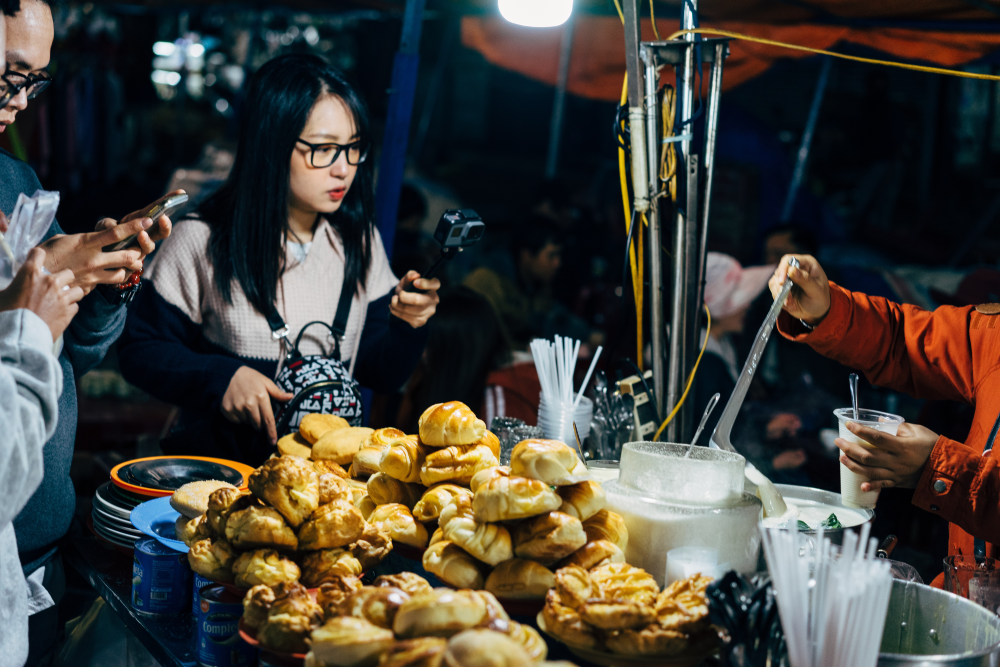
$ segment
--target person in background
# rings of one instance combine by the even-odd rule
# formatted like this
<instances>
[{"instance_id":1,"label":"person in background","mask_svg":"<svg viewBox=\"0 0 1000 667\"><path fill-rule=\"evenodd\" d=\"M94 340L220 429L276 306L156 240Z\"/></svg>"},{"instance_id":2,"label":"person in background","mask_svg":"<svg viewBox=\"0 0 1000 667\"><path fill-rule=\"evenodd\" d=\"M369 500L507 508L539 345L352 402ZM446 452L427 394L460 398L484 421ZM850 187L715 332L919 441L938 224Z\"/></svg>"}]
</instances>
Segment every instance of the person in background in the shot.
<instances>
[{"instance_id":1,"label":"person in background","mask_svg":"<svg viewBox=\"0 0 1000 667\"><path fill-rule=\"evenodd\" d=\"M147 273L150 285L134 302L117 352L124 379L162 400L181 406L180 420L161 446L167 453L211 455L258 465L272 453L277 436L273 405L293 398L273 382L286 356L280 341L275 339L265 314L277 310L295 340L309 322L333 322L342 292L352 297L346 333L339 345L324 328L308 329L299 348L303 355L338 355L362 385L384 392L398 391L417 365L427 339L426 324L436 310L438 282L411 271L399 281L393 274L373 218L373 160L367 159L373 137L365 104L343 75L318 56L296 54L277 57L262 66L248 84L234 165L226 183L200 206L195 218L182 221L157 254Z\"/></svg>"},{"instance_id":2,"label":"person in background","mask_svg":"<svg viewBox=\"0 0 1000 667\"><path fill-rule=\"evenodd\" d=\"M544 218L532 217L528 221L514 229L511 237L509 261L497 261L494 266L477 268L466 277L463 284L482 295L492 304L498 315L506 336L514 350L526 350L533 338L551 338L557 334L577 339L594 347L603 341L603 334L591 328L564 305L553 298L552 285L561 265L561 234L552 222Z\"/></svg>"},{"instance_id":3,"label":"person in background","mask_svg":"<svg viewBox=\"0 0 1000 667\"><path fill-rule=\"evenodd\" d=\"M394 237L392 265L393 272L398 275L404 275L412 269L422 273L429 269L437 257L439 251L431 236L422 230L422 226L427 214L427 202L421 191L416 187L408 183L404 183L401 190L397 218L397 223Z\"/></svg>"},{"instance_id":4,"label":"person in background","mask_svg":"<svg viewBox=\"0 0 1000 667\"><path fill-rule=\"evenodd\" d=\"M815 234L801 225L789 224L784 224L770 228L766 233L764 241L764 265L776 265L785 254L807 254L814 255L818 253L818 244Z\"/></svg>"},{"instance_id":5,"label":"person in background","mask_svg":"<svg viewBox=\"0 0 1000 667\"><path fill-rule=\"evenodd\" d=\"M57 632L57 606L64 589L63 567L56 546L70 526L75 508L75 493L69 473L73 456L77 419L76 378L99 364L125 324L126 309L119 285L142 266L142 259L155 249L154 242L170 235L170 218L160 218L155 227L142 211L129 214L119 223L108 218L99 222L94 233L66 235L54 221L41 245L45 251L44 268L54 275L68 269L73 273L72 286L80 288L86 296L79 302L79 311L65 331L63 348L58 358L64 380L58 398L59 419L43 450L45 478L14 521L19 556L25 577L39 584L32 587L29 666L40 663L55 648ZM22 0L19 9L6 10L4 83L11 89L12 97L0 113L0 132L4 131L52 79L47 73L54 33L51 9L43 0ZM42 187L32 167L0 149L0 211L10 215L20 194L32 195ZM117 252L103 252L101 248L138 233L138 246Z\"/></svg>"}]
</instances>

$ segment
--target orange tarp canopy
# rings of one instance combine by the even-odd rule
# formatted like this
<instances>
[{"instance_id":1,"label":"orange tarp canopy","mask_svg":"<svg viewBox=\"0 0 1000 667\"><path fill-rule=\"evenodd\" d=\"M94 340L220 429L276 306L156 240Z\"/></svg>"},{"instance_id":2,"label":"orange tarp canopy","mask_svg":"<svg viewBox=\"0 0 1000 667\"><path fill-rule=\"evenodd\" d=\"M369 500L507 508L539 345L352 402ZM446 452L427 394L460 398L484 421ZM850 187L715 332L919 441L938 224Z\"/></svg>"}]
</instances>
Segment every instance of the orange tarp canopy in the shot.
<instances>
[{"instance_id":1,"label":"orange tarp canopy","mask_svg":"<svg viewBox=\"0 0 1000 667\"><path fill-rule=\"evenodd\" d=\"M819 49L834 50L837 44L850 43L876 49L892 59L928 63L954 68L981 58L1000 47L1000 34L925 30L906 28L861 28L821 25L788 25L778 26L736 21L703 21L702 27L720 29ZM479 52L491 63L550 85L555 85L563 27L547 29L526 28L512 24L497 16L466 16L462 22L462 44ZM610 16L579 15L574 20L573 50L568 79L568 92L586 98L617 101L620 97L625 66L624 35L620 19ZM809 53L735 39L731 44L731 53L725 64L724 88L729 89L763 73L778 59L811 57ZM676 22L663 20L656 23L663 39L676 28ZM651 22L646 18L642 24L642 40L654 39Z\"/></svg>"}]
</instances>

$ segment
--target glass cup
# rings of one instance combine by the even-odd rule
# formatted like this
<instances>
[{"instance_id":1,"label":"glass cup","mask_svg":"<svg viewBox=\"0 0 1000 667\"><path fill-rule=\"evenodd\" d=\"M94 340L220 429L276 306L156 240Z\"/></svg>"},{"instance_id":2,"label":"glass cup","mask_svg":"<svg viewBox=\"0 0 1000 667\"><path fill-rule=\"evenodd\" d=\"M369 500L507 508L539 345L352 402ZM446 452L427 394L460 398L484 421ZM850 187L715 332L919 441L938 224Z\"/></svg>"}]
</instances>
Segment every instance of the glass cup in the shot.
<instances>
[{"instance_id":1,"label":"glass cup","mask_svg":"<svg viewBox=\"0 0 1000 667\"><path fill-rule=\"evenodd\" d=\"M839 437L849 442L856 443L868 449L874 449L874 446L851 433L846 427L848 423L854 422L895 436L904 419L900 416L873 410L859 409L859 419L853 419L853 408L842 408L833 411L839 422ZM869 479L850 471L844 464L840 462L841 492L843 506L864 509L874 509L880 490L861 492L861 485Z\"/></svg>"},{"instance_id":2,"label":"glass cup","mask_svg":"<svg viewBox=\"0 0 1000 667\"><path fill-rule=\"evenodd\" d=\"M512 449L521 441L516 434L517 428L526 426L525 422L519 419L505 416L501 417L498 416L493 419L489 429L496 435L500 442L500 456L499 461L500 465L509 465Z\"/></svg>"},{"instance_id":3,"label":"glass cup","mask_svg":"<svg viewBox=\"0 0 1000 667\"><path fill-rule=\"evenodd\" d=\"M996 613L1000 601L1000 561L990 558L967 555L957 555L944 558L944 590L981 604Z\"/></svg>"},{"instance_id":4,"label":"glass cup","mask_svg":"<svg viewBox=\"0 0 1000 667\"><path fill-rule=\"evenodd\" d=\"M613 460L588 460L586 465L591 478L599 483L616 480L618 479L620 470L620 462Z\"/></svg>"}]
</instances>

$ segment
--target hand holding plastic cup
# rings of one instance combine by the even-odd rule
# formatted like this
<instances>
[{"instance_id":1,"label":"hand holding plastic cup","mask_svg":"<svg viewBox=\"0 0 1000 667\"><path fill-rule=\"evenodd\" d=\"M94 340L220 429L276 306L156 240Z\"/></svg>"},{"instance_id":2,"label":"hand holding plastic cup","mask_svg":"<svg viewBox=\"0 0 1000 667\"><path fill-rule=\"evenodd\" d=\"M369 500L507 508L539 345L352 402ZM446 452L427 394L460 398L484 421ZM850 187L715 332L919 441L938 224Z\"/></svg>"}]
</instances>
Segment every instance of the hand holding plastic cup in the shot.
<instances>
[{"instance_id":1,"label":"hand holding plastic cup","mask_svg":"<svg viewBox=\"0 0 1000 667\"><path fill-rule=\"evenodd\" d=\"M860 438L847 429L847 424L853 422L892 435L896 435L900 424L905 420L900 416L874 410L858 409L858 419L853 419L853 408L848 407L835 410L834 414L839 420L839 438L849 442L858 444L867 449L876 449L873 445ZM862 492L861 485L870 480L850 470L840 462L841 492L843 504L847 507L865 509L874 509L880 490Z\"/></svg>"}]
</instances>

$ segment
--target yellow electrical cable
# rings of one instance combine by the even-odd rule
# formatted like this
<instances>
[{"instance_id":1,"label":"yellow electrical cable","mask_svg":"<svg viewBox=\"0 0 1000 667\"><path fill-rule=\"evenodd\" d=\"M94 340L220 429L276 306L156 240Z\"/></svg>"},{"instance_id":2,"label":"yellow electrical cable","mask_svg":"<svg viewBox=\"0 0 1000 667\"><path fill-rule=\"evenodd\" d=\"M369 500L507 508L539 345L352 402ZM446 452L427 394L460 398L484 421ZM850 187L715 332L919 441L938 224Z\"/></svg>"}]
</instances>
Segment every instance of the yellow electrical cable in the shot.
<instances>
[{"instance_id":1,"label":"yellow electrical cable","mask_svg":"<svg viewBox=\"0 0 1000 667\"><path fill-rule=\"evenodd\" d=\"M623 11L619 2L619 0L613 0L619 16L623 24L624 24L624 18Z\"/></svg>"},{"instance_id":2,"label":"yellow electrical cable","mask_svg":"<svg viewBox=\"0 0 1000 667\"><path fill-rule=\"evenodd\" d=\"M655 15L654 4L655 0L650 0L650 14L652 27L654 35L656 41L660 41L660 37L656 25L656 19Z\"/></svg>"},{"instance_id":3,"label":"yellow electrical cable","mask_svg":"<svg viewBox=\"0 0 1000 667\"><path fill-rule=\"evenodd\" d=\"M677 160L675 142L670 142L662 144L659 178L665 185L671 201L676 201L677 176L676 169ZM661 114L662 120L662 137L666 139L673 136L673 128L676 109L676 96L673 88L668 83L664 89Z\"/></svg>"},{"instance_id":4,"label":"yellow electrical cable","mask_svg":"<svg viewBox=\"0 0 1000 667\"><path fill-rule=\"evenodd\" d=\"M880 65L928 73L934 73L972 79L1000 81L1000 76L954 70L860 57L848 55L830 51L781 42L764 38L755 37L730 31L703 28L697 29L681 30L671 34L667 41L671 41L688 34L716 35L795 50L819 54L857 62Z\"/></svg>"},{"instance_id":5,"label":"yellow electrical cable","mask_svg":"<svg viewBox=\"0 0 1000 667\"><path fill-rule=\"evenodd\" d=\"M694 377L707 346L708 340L711 330L711 314L706 304L704 307L707 319L707 325L705 338L698 356L690 374L684 391L679 401L672 411L656 432L653 438L653 442L657 441L664 430L673 419L683 405L693 384Z\"/></svg>"}]
</instances>

